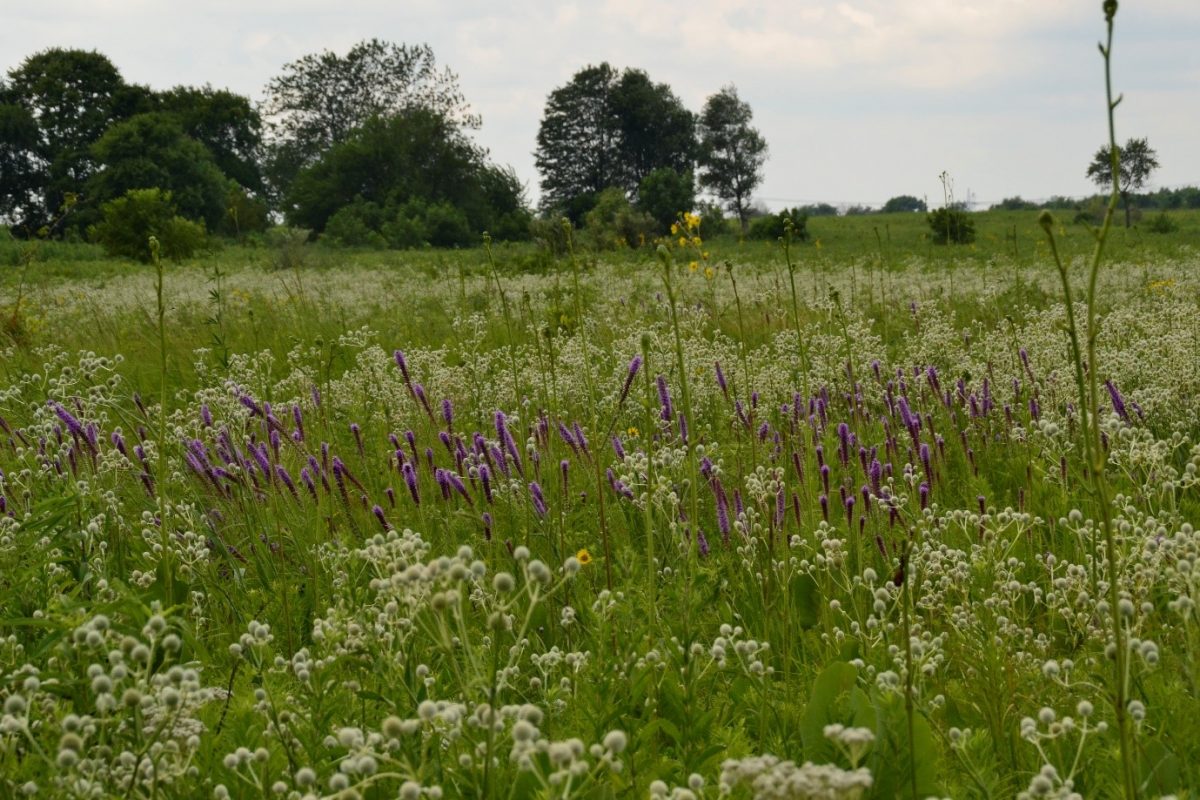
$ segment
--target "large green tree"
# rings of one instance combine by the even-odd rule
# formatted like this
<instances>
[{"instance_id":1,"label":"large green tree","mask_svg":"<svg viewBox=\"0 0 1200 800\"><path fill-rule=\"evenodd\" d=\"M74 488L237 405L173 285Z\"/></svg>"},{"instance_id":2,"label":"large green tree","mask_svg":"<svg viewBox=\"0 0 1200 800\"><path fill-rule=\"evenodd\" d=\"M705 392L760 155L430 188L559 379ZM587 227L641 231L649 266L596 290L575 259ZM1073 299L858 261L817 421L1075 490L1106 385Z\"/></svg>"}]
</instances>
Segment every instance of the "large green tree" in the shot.
<instances>
[{"instance_id":1,"label":"large green tree","mask_svg":"<svg viewBox=\"0 0 1200 800\"><path fill-rule=\"evenodd\" d=\"M35 155L39 140L39 133L36 120L28 110L20 104L6 101L4 87L0 84L0 220L9 219L19 221L25 210L37 204L37 193L40 183L40 166Z\"/></svg>"},{"instance_id":2,"label":"large green tree","mask_svg":"<svg viewBox=\"0 0 1200 800\"><path fill-rule=\"evenodd\" d=\"M112 62L99 52L73 49L51 48L28 57L10 72L4 105L22 108L24 115L10 108L4 112L7 121L0 132L0 149L9 169L21 176L22 185L15 192L3 191L8 206L0 212L14 218L21 227L34 230L57 216L67 194L81 194L96 165L90 147L113 122L148 108L151 102L150 91L144 87L127 85ZM27 122L30 118L36 123L37 135L31 139Z\"/></svg>"},{"instance_id":3,"label":"large green tree","mask_svg":"<svg viewBox=\"0 0 1200 800\"><path fill-rule=\"evenodd\" d=\"M1124 145L1116 147L1119 162L1117 187L1121 198L1125 214L1125 222L1127 229L1131 224L1130 194L1135 191L1145 187L1153 171L1159 167L1156 151L1149 146L1146 138L1130 138ZM1087 176L1103 190L1113 186L1112 149L1106 144L1096 152L1087 170Z\"/></svg>"},{"instance_id":4,"label":"large green tree","mask_svg":"<svg viewBox=\"0 0 1200 800\"><path fill-rule=\"evenodd\" d=\"M368 204L381 210L379 220L368 220L377 225L393 210L406 204L449 205L463 214L474 233L491 230L525 213L521 186L511 171L489 164L483 152L470 141L454 120L428 108L413 108L397 114L372 117L340 143L331 146L318 161L302 170L296 177L286 198L286 214L291 223L321 231L339 210L353 204Z\"/></svg>"},{"instance_id":5,"label":"large green tree","mask_svg":"<svg viewBox=\"0 0 1200 800\"><path fill-rule=\"evenodd\" d=\"M720 199L739 219L744 233L747 228L752 192L761 183L763 166L767 157L767 144L759 131L751 125L752 111L749 104L739 98L735 87L730 84L708 98L699 119L701 171L699 177L700 185Z\"/></svg>"},{"instance_id":6,"label":"large green tree","mask_svg":"<svg viewBox=\"0 0 1200 800\"><path fill-rule=\"evenodd\" d=\"M247 97L209 86L200 87L178 86L156 95L157 108L174 116L185 134L204 145L221 171L240 186L253 193L261 193L264 187L261 166L263 138L263 123L258 110Z\"/></svg>"},{"instance_id":7,"label":"large green tree","mask_svg":"<svg viewBox=\"0 0 1200 800\"><path fill-rule=\"evenodd\" d=\"M261 109L269 134L268 177L278 193L286 194L299 171L317 162L331 147L343 143L370 119L424 108L463 128L478 127L479 118L471 114L459 87L456 75L447 68L439 68L429 45L410 46L371 39L357 43L344 56L330 51L307 55L284 66L283 71L267 84Z\"/></svg>"},{"instance_id":8,"label":"large green tree","mask_svg":"<svg viewBox=\"0 0 1200 800\"><path fill-rule=\"evenodd\" d=\"M539 128L535 158L541 176L542 202L546 209L561 209L578 221L604 189L616 186L635 198L643 179L656 169L667 167L682 175L692 169L696 156L695 119L666 84L653 82L643 70L627 69L621 72L607 63L587 66L575 74L569 82L550 93Z\"/></svg>"},{"instance_id":9,"label":"large green tree","mask_svg":"<svg viewBox=\"0 0 1200 800\"><path fill-rule=\"evenodd\" d=\"M87 184L87 193L92 203L98 204L121 197L133 189L159 189L169 191L179 214L188 219L204 221L210 230L217 229L225 216L228 181L205 146L184 133L175 115L162 111L137 115L110 127L90 149L98 168Z\"/></svg>"}]
</instances>

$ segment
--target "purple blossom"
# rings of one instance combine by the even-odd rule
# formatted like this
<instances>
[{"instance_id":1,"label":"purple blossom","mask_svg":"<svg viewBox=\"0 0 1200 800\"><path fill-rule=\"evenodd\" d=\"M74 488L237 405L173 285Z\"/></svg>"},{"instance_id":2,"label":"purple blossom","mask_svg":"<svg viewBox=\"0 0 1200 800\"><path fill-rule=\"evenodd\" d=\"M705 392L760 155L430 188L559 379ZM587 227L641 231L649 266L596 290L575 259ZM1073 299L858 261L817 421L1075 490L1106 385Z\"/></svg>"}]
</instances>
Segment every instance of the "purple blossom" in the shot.
<instances>
[{"instance_id":1,"label":"purple blossom","mask_svg":"<svg viewBox=\"0 0 1200 800\"><path fill-rule=\"evenodd\" d=\"M547 509L544 497L540 486L536 481L530 483L528 488L530 492L533 508L539 517L543 517L547 514Z\"/></svg>"},{"instance_id":2,"label":"purple blossom","mask_svg":"<svg viewBox=\"0 0 1200 800\"><path fill-rule=\"evenodd\" d=\"M728 391L727 382L719 361L715 362L715 371L716 381L723 395L728 399Z\"/></svg>"},{"instance_id":3,"label":"purple blossom","mask_svg":"<svg viewBox=\"0 0 1200 800\"><path fill-rule=\"evenodd\" d=\"M407 462L402 466L402 474L413 500L416 505L420 506L420 498L416 473L411 463Z\"/></svg>"},{"instance_id":4,"label":"purple blossom","mask_svg":"<svg viewBox=\"0 0 1200 800\"><path fill-rule=\"evenodd\" d=\"M666 381L664 376L660 374L656 379L656 383L661 410L660 412L661 418L665 421L669 421L673 419L673 409Z\"/></svg>"},{"instance_id":5,"label":"purple blossom","mask_svg":"<svg viewBox=\"0 0 1200 800\"><path fill-rule=\"evenodd\" d=\"M618 406L622 406L630 391L633 382L641 367L643 360L641 355L635 355L629 364L626 377L623 386L618 402Z\"/></svg>"}]
</instances>

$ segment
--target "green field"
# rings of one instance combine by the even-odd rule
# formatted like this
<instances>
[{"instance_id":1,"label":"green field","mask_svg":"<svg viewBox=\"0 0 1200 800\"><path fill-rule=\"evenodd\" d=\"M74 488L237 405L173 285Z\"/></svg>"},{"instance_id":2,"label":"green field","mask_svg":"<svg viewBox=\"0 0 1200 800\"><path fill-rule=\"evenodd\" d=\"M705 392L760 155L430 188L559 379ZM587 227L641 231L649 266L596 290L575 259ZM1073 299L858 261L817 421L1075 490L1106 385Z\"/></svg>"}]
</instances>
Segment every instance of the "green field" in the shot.
<instances>
[{"instance_id":1,"label":"green field","mask_svg":"<svg viewBox=\"0 0 1200 800\"><path fill-rule=\"evenodd\" d=\"M1113 228L1096 288L1096 355L1079 377L1098 391L1098 419L1082 413L1061 282L1036 212L977 213L974 246L933 246L923 214L810 218L808 243L743 242L726 235L639 249L555 254L532 243L453 251L361 251L242 242L164 268L160 309L154 266L104 258L93 245L0 243L0 797L625 797L900 798L1107 797L1122 794L1119 704L1141 795L1195 797L1200 762L1200 212L1174 212L1175 233ZM1068 270L1081 335L1092 233L1065 213L1052 229ZM1100 452L1089 460L1087 423L1098 423Z\"/></svg>"}]
</instances>

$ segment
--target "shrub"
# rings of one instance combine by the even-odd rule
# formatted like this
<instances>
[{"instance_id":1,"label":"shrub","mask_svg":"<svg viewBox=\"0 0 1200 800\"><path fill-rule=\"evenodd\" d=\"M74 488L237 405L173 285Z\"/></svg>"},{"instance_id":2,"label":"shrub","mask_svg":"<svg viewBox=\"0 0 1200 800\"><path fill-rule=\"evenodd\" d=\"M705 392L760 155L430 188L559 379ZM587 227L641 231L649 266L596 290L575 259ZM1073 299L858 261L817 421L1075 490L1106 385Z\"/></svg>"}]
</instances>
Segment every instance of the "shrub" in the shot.
<instances>
[{"instance_id":1,"label":"shrub","mask_svg":"<svg viewBox=\"0 0 1200 800\"><path fill-rule=\"evenodd\" d=\"M975 238L974 223L968 212L954 208L940 208L927 215L927 220L931 230L933 244L945 245L949 243L960 244L968 244L974 242Z\"/></svg>"},{"instance_id":2,"label":"shrub","mask_svg":"<svg viewBox=\"0 0 1200 800\"><path fill-rule=\"evenodd\" d=\"M309 251L306 245L312 236L312 231L302 228L280 225L269 228L265 233L264 238L267 245L274 250L270 265L277 270L292 270L303 266L307 263Z\"/></svg>"},{"instance_id":3,"label":"shrub","mask_svg":"<svg viewBox=\"0 0 1200 800\"><path fill-rule=\"evenodd\" d=\"M806 241L809 237L807 230L807 215L797 208L782 209L781 212L756 218L751 224L748 234L750 238L775 240L785 236L785 222L790 219L793 227L793 240L798 241Z\"/></svg>"},{"instance_id":4,"label":"shrub","mask_svg":"<svg viewBox=\"0 0 1200 800\"><path fill-rule=\"evenodd\" d=\"M622 246L637 247L649 242L653 238L656 228L656 221L645 213L632 208L622 189L611 187L598 194L596 205L585 216L584 229L593 248L599 250L609 249Z\"/></svg>"},{"instance_id":5,"label":"shrub","mask_svg":"<svg viewBox=\"0 0 1200 800\"><path fill-rule=\"evenodd\" d=\"M474 244L476 240L465 214L454 206L448 203L429 205L424 214L424 224L427 231L429 243L436 247L465 247Z\"/></svg>"},{"instance_id":6,"label":"shrub","mask_svg":"<svg viewBox=\"0 0 1200 800\"><path fill-rule=\"evenodd\" d=\"M724 211L719 204L711 202L703 202L698 205L697 210L701 219L701 236L712 237L729 233L730 229L729 221L725 216Z\"/></svg>"},{"instance_id":7,"label":"shrub","mask_svg":"<svg viewBox=\"0 0 1200 800\"><path fill-rule=\"evenodd\" d=\"M323 238L333 244L346 247L385 247L387 242L383 235L379 233L382 213L376 205L360 199L341 208L330 217L322 234Z\"/></svg>"},{"instance_id":8,"label":"shrub","mask_svg":"<svg viewBox=\"0 0 1200 800\"><path fill-rule=\"evenodd\" d=\"M1160 234L1166 234L1176 232L1179 228L1179 223L1164 211L1160 211L1159 213L1149 218L1146 227L1149 232Z\"/></svg>"},{"instance_id":9,"label":"shrub","mask_svg":"<svg viewBox=\"0 0 1200 800\"><path fill-rule=\"evenodd\" d=\"M206 234L203 224L190 221L176 215L170 192L157 189L132 189L121 197L104 203L101 207L102 221L95 228L95 238L109 255L127 257L146 262L151 261L150 236L158 238L162 255L174 260L180 260L191 256L205 246Z\"/></svg>"},{"instance_id":10,"label":"shrub","mask_svg":"<svg viewBox=\"0 0 1200 800\"><path fill-rule=\"evenodd\" d=\"M914 196L906 195L900 195L889 199L881 209L882 213L915 212L927 212L927 206L925 201Z\"/></svg>"},{"instance_id":11,"label":"shrub","mask_svg":"<svg viewBox=\"0 0 1200 800\"><path fill-rule=\"evenodd\" d=\"M691 171L680 173L668 167L663 167L652 171L643 178L639 187L637 208L651 217L658 223L659 232L665 232L674 222L680 213L692 211L695 201L695 183Z\"/></svg>"}]
</instances>

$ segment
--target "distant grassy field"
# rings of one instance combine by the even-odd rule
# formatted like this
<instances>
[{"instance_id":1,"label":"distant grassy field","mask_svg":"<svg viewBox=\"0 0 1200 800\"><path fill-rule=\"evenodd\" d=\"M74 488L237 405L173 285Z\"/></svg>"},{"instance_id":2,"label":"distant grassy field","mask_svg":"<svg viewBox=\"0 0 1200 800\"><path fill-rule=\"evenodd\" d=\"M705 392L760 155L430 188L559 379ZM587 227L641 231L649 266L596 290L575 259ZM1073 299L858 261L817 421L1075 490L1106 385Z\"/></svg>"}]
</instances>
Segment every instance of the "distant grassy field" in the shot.
<instances>
[{"instance_id":1,"label":"distant grassy field","mask_svg":"<svg viewBox=\"0 0 1200 800\"><path fill-rule=\"evenodd\" d=\"M1120 782L1113 659L1119 641L1140 792L1185 797L1200 785L1200 475L1200 212L1173 213L1175 233L1114 229L1098 280L1095 358L1072 359L1062 283L1035 211L977 213L974 246L932 246L923 214L809 219L810 240L790 247L691 231L668 247L555 256L532 243L455 251L360 251L232 245L164 269L161 310L154 267L104 258L94 246L45 243L23 270L19 244L0 241L0 796L64 797L638 797L953 798L1115 796ZM1083 326L1089 230L1065 217L1053 227ZM1077 381L1095 377L1097 414L1083 414Z\"/></svg>"}]
</instances>

